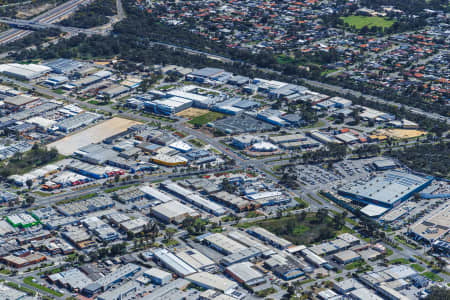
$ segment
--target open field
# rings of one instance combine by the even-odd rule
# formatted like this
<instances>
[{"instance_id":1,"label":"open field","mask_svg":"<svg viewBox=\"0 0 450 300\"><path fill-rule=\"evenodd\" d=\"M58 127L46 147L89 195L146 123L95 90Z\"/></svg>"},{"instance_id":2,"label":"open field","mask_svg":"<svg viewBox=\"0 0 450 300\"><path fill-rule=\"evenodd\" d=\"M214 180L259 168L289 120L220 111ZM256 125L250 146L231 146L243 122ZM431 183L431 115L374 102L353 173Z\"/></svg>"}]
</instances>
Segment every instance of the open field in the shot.
<instances>
[{"instance_id":1,"label":"open field","mask_svg":"<svg viewBox=\"0 0 450 300\"><path fill-rule=\"evenodd\" d=\"M208 114L208 110L204 109L200 109L191 107L178 113L177 112L177 116L191 119L191 118L195 118L206 114L207 112Z\"/></svg>"},{"instance_id":2,"label":"open field","mask_svg":"<svg viewBox=\"0 0 450 300\"><path fill-rule=\"evenodd\" d=\"M377 131L379 134L387 136L396 139L409 139L419 137L427 134L427 132L426 131L407 129L381 129Z\"/></svg>"},{"instance_id":3,"label":"open field","mask_svg":"<svg viewBox=\"0 0 450 300\"><path fill-rule=\"evenodd\" d=\"M350 26L354 26L358 30L366 26L369 28L374 27L372 26L382 27L383 29L391 27L395 22L394 20L389 20L385 18L376 16L372 17L373 16L350 16L346 17L341 17L342 21Z\"/></svg>"},{"instance_id":4,"label":"open field","mask_svg":"<svg viewBox=\"0 0 450 300\"><path fill-rule=\"evenodd\" d=\"M250 223L244 223L239 225L247 228L253 226L259 226L273 233L298 245L305 244L305 245L334 237L339 233L347 228L344 228L340 231L335 229L333 225L330 217L318 219L315 213L306 213L303 219L301 215L298 215L272 219Z\"/></svg>"},{"instance_id":5,"label":"open field","mask_svg":"<svg viewBox=\"0 0 450 300\"><path fill-rule=\"evenodd\" d=\"M111 119L101 123L89 128L82 131L66 137L47 146L49 149L56 148L58 152L64 155L70 155L74 152L79 148L88 145L92 143L97 143L109 137L119 133L125 130L131 126L140 123L135 121L121 118L115 117Z\"/></svg>"},{"instance_id":6,"label":"open field","mask_svg":"<svg viewBox=\"0 0 450 300\"><path fill-rule=\"evenodd\" d=\"M188 122L189 124L201 126L207 124L207 123L215 121L224 117L225 117L225 115L221 113L215 112L207 112L207 113L200 116L196 117L192 119Z\"/></svg>"}]
</instances>

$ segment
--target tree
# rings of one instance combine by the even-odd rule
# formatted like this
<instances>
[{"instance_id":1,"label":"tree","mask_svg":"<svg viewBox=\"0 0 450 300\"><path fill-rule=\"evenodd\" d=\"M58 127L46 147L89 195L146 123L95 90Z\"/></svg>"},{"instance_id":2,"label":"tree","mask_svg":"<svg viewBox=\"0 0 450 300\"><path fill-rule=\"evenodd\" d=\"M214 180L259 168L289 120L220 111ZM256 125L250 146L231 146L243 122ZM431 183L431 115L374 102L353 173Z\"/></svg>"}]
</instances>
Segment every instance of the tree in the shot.
<instances>
[{"instance_id":1,"label":"tree","mask_svg":"<svg viewBox=\"0 0 450 300\"><path fill-rule=\"evenodd\" d=\"M317 222L323 223L326 219L328 215L328 210L325 208L320 208L316 213L315 218Z\"/></svg>"},{"instance_id":2,"label":"tree","mask_svg":"<svg viewBox=\"0 0 450 300\"><path fill-rule=\"evenodd\" d=\"M31 196L32 195L27 195L25 199L26 204L29 206L31 206L35 201L35 197Z\"/></svg>"},{"instance_id":3,"label":"tree","mask_svg":"<svg viewBox=\"0 0 450 300\"><path fill-rule=\"evenodd\" d=\"M230 193L234 193L236 191L237 187L233 183L229 182L228 178L224 178L222 181L222 189Z\"/></svg>"},{"instance_id":4,"label":"tree","mask_svg":"<svg viewBox=\"0 0 450 300\"><path fill-rule=\"evenodd\" d=\"M360 118L359 109L355 108L354 110L353 108L351 115L354 120L354 124L357 125L360 123Z\"/></svg>"},{"instance_id":5,"label":"tree","mask_svg":"<svg viewBox=\"0 0 450 300\"><path fill-rule=\"evenodd\" d=\"M176 232L177 232L177 229L176 229L172 227L169 227L165 230L166 234L167 240L171 240Z\"/></svg>"},{"instance_id":6,"label":"tree","mask_svg":"<svg viewBox=\"0 0 450 300\"><path fill-rule=\"evenodd\" d=\"M28 188L30 190L33 184L33 183L32 179L27 179L25 183L26 183L26 185Z\"/></svg>"}]
</instances>

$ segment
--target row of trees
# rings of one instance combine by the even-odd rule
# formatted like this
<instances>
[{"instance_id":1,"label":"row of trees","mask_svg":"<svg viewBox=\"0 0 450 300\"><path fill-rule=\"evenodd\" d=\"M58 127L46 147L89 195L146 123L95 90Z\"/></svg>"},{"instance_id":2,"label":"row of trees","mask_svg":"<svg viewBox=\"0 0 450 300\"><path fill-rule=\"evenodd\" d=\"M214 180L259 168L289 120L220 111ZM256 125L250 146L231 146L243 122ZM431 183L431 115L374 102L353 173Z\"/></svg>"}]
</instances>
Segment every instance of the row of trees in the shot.
<instances>
[{"instance_id":1,"label":"row of trees","mask_svg":"<svg viewBox=\"0 0 450 300\"><path fill-rule=\"evenodd\" d=\"M450 142L441 142L436 144L421 144L410 147L403 150L395 150L390 153L390 155L401 161L404 164L415 170L418 170L425 173L440 177L450 177Z\"/></svg>"},{"instance_id":2,"label":"row of trees","mask_svg":"<svg viewBox=\"0 0 450 300\"><path fill-rule=\"evenodd\" d=\"M339 161L345 158L347 153L347 147L343 144L338 144L332 143L328 145L328 149L321 149L304 153L302 157L304 163L314 163L323 162L327 160L330 161Z\"/></svg>"},{"instance_id":3,"label":"row of trees","mask_svg":"<svg viewBox=\"0 0 450 300\"><path fill-rule=\"evenodd\" d=\"M4 162L0 169L0 180L5 180L11 175L16 174L20 174L37 167L45 165L57 159L58 157L58 153L56 149L48 149L41 147L35 143L31 150L25 153L20 153L18 152L11 158L8 161Z\"/></svg>"}]
</instances>

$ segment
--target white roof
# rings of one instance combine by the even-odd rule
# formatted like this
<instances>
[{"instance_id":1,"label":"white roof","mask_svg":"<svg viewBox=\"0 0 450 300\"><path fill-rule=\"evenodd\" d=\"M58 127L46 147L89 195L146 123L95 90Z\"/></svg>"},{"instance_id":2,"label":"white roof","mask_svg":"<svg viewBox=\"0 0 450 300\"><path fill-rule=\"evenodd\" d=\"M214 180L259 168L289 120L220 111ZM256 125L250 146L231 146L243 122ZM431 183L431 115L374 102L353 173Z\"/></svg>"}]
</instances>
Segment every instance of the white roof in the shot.
<instances>
[{"instance_id":1,"label":"white roof","mask_svg":"<svg viewBox=\"0 0 450 300\"><path fill-rule=\"evenodd\" d=\"M271 143L267 142L259 142L254 144L253 143L252 149L257 150L272 150L274 151L278 149L279 148L275 145Z\"/></svg>"},{"instance_id":2,"label":"white roof","mask_svg":"<svg viewBox=\"0 0 450 300\"><path fill-rule=\"evenodd\" d=\"M228 291L237 287L237 283L234 282L222 276L216 275L206 272L199 272L194 274L193 274L186 277L186 279L194 283L200 284L200 285L221 291Z\"/></svg>"},{"instance_id":3,"label":"white roof","mask_svg":"<svg viewBox=\"0 0 450 300\"><path fill-rule=\"evenodd\" d=\"M154 188L147 186L143 186L139 188L142 192L151 197L165 203L166 202L168 202L174 200L174 198L173 197Z\"/></svg>"},{"instance_id":4,"label":"white roof","mask_svg":"<svg viewBox=\"0 0 450 300\"><path fill-rule=\"evenodd\" d=\"M382 300L384 299L378 296L368 289L366 288L361 288L350 292L351 296L355 299L366 300Z\"/></svg>"},{"instance_id":5,"label":"white roof","mask_svg":"<svg viewBox=\"0 0 450 300\"><path fill-rule=\"evenodd\" d=\"M246 197L251 200L256 200L271 197L278 197L282 196L282 192L278 191L263 191L265 192L254 193L256 194L247 195Z\"/></svg>"},{"instance_id":6,"label":"white roof","mask_svg":"<svg viewBox=\"0 0 450 300\"><path fill-rule=\"evenodd\" d=\"M370 217L376 217L381 215L388 211L388 208L383 207L371 204L368 204L370 205L366 205L362 210L361 208L361 213L362 213Z\"/></svg>"},{"instance_id":7,"label":"white roof","mask_svg":"<svg viewBox=\"0 0 450 300\"><path fill-rule=\"evenodd\" d=\"M216 234L212 234L205 237L205 240L214 245L224 250L229 253L235 253L245 249L247 249L247 247L239 243L220 233L214 233Z\"/></svg>"},{"instance_id":8,"label":"white roof","mask_svg":"<svg viewBox=\"0 0 450 300\"><path fill-rule=\"evenodd\" d=\"M209 100L209 97L192 93L187 92L179 90L173 90L175 91L170 91L166 94L179 98L182 98L193 101L205 102Z\"/></svg>"},{"instance_id":9,"label":"white roof","mask_svg":"<svg viewBox=\"0 0 450 300\"><path fill-rule=\"evenodd\" d=\"M235 275L245 282L246 282L257 279L263 277L263 274L258 271L254 268L253 269L253 264L249 262L244 262L240 263L237 263L230 266L226 268L227 270Z\"/></svg>"},{"instance_id":10,"label":"white roof","mask_svg":"<svg viewBox=\"0 0 450 300\"><path fill-rule=\"evenodd\" d=\"M176 253L177 256L190 265L198 269L204 268L210 266L215 265L214 261L213 261L209 258L197 250L195 249L187 249Z\"/></svg>"},{"instance_id":11,"label":"white roof","mask_svg":"<svg viewBox=\"0 0 450 300\"><path fill-rule=\"evenodd\" d=\"M164 154L158 154L154 156L151 158L160 161L162 161L168 163L187 163L188 160L185 158L179 155L171 156Z\"/></svg>"},{"instance_id":12,"label":"white roof","mask_svg":"<svg viewBox=\"0 0 450 300\"><path fill-rule=\"evenodd\" d=\"M46 129L51 127L57 123L56 121L44 118L40 116L35 116L37 117L33 117L25 121L25 122L38 125L39 126Z\"/></svg>"},{"instance_id":13,"label":"white roof","mask_svg":"<svg viewBox=\"0 0 450 300\"><path fill-rule=\"evenodd\" d=\"M186 276L195 272L198 271L166 249L158 249L154 251L155 256L163 263L163 264L176 273L180 276Z\"/></svg>"},{"instance_id":14,"label":"white roof","mask_svg":"<svg viewBox=\"0 0 450 300\"><path fill-rule=\"evenodd\" d=\"M196 214L196 211L189 207L179 202L179 201L174 200L156 206L152 208L152 212L153 211L170 219L170 218L174 218L187 214L192 215Z\"/></svg>"},{"instance_id":15,"label":"white roof","mask_svg":"<svg viewBox=\"0 0 450 300\"><path fill-rule=\"evenodd\" d=\"M168 276L172 277L171 273L167 272L155 267L154 267L150 269L145 271L144 274L145 276L157 278L165 278Z\"/></svg>"},{"instance_id":16,"label":"white roof","mask_svg":"<svg viewBox=\"0 0 450 300\"><path fill-rule=\"evenodd\" d=\"M191 150L193 148L190 145L181 140L179 140L175 142L168 146L174 149L186 152Z\"/></svg>"}]
</instances>

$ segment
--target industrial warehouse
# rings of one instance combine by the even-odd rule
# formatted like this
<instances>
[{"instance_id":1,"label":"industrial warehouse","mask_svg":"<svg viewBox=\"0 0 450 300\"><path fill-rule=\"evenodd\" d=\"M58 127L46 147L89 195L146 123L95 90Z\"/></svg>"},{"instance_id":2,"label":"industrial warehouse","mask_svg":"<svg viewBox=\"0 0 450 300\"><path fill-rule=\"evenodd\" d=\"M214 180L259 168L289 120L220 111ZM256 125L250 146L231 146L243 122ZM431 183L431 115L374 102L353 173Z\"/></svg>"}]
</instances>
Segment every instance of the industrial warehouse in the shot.
<instances>
[{"instance_id":1,"label":"industrial warehouse","mask_svg":"<svg viewBox=\"0 0 450 300\"><path fill-rule=\"evenodd\" d=\"M425 178L412 174L396 171L389 171L380 176L375 176L367 182L361 185L359 184L350 184L343 188L339 189L339 194L346 197L350 197L352 200L361 202L367 204L373 204L388 208L395 207L416 193L419 192L425 188L432 182L432 178Z\"/></svg>"},{"instance_id":2,"label":"industrial warehouse","mask_svg":"<svg viewBox=\"0 0 450 300\"><path fill-rule=\"evenodd\" d=\"M4 175L0 200L4 213L0 226L0 262L5 281L0 284L0 295L70 298L100 300L165 299L220 300L283 299L307 296L312 299L420 299L448 283L449 227L448 201L450 190L445 171L434 172L412 164L421 147L446 147L438 141L437 129L420 120L407 106L400 115L395 107L383 112L383 105L355 97L351 92L329 93L305 81L300 85L274 78L251 78L217 68L194 69L175 65L137 65L119 58L85 60L57 59L36 64L6 64L0 66L4 80L0 88L0 157ZM421 39L419 34L391 33L383 43L397 47L392 38L419 39L425 52L414 58L436 60L431 44L443 46L443 41ZM289 11L321 11L325 3L289 3ZM131 2L145 14L162 2ZM254 10L261 6L276 10L285 3L261 3L246 9ZM175 15L191 3L168 4ZM14 293L15 283L30 290L28 295ZM427 77L428 91L434 91L438 80ZM202 13L209 14L215 10L228 14L227 9L212 6ZM351 43L373 45L353 34ZM305 45L296 38L287 43L299 43L301 52ZM279 24L279 17L271 14L269 19ZM350 11L356 3L343 5ZM346 66L336 76L347 74ZM253 49L267 49L262 43ZM337 57L346 55L345 51L338 51ZM218 31L226 34L228 25ZM304 19L306 25L316 19ZM342 27L330 36L338 36Z\"/></svg>"}]
</instances>

